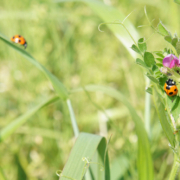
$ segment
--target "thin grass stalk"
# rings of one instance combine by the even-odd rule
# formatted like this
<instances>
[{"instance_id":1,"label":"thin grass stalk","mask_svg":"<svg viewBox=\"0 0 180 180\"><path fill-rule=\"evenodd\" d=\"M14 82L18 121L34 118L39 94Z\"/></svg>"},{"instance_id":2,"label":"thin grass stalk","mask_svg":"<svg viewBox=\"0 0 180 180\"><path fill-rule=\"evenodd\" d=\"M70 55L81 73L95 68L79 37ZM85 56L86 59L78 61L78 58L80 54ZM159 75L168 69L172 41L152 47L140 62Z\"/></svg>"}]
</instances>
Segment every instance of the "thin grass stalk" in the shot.
<instances>
[{"instance_id":1,"label":"thin grass stalk","mask_svg":"<svg viewBox=\"0 0 180 180\"><path fill-rule=\"evenodd\" d=\"M77 122L75 116L74 111L72 107L70 99L69 99L65 102L67 102L67 104L69 111L72 125L75 137L77 138L79 134L79 130L77 124Z\"/></svg>"},{"instance_id":2,"label":"thin grass stalk","mask_svg":"<svg viewBox=\"0 0 180 180\"><path fill-rule=\"evenodd\" d=\"M150 114L151 106L150 108L151 102L151 98L150 100L151 96L150 94L146 92L145 95L145 121L144 119L145 123L145 128L147 132L149 138L151 137L150 122L150 117L151 119ZM146 86L147 88L150 84L150 80L147 76L146 78Z\"/></svg>"},{"instance_id":3,"label":"thin grass stalk","mask_svg":"<svg viewBox=\"0 0 180 180\"><path fill-rule=\"evenodd\" d=\"M174 154L174 161L172 169L170 175L169 180L175 180L178 170L180 166L180 161L179 163L178 158L176 154Z\"/></svg>"}]
</instances>

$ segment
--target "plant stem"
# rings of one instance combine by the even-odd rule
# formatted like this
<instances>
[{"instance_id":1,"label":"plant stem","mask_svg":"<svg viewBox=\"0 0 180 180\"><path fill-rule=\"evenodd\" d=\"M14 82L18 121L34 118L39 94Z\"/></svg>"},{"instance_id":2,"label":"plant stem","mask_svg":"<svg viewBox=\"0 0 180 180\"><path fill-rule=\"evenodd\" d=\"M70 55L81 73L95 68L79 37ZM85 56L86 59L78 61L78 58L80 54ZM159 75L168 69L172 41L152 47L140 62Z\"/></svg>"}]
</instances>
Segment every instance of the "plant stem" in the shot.
<instances>
[{"instance_id":1,"label":"plant stem","mask_svg":"<svg viewBox=\"0 0 180 180\"><path fill-rule=\"evenodd\" d=\"M145 128L147 132L148 136L149 138L150 136L150 108L151 100L150 102L151 95L150 94L146 92L145 97ZM147 76L146 78L146 86L147 88L150 84L150 80Z\"/></svg>"},{"instance_id":2,"label":"plant stem","mask_svg":"<svg viewBox=\"0 0 180 180\"><path fill-rule=\"evenodd\" d=\"M177 174L177 172L180 166L180 164L177 160L177 156L178 155L174 154L174 161L172 169L170 175L169 180L175 180L175 178Z\"/></svg>"},{"instance_id":3,"label":"plant stem","mask_svg":"<svg viewBox=\"0 0 180 180\"><path fill-rule=\"evenodd\" d=\"M73 109L71 103L70 99L68 99L67 102L68 107L71 119L71 121L74 133L75 137L77 138L79 134L79 130L77 124L77 123Z\"/></svg>"}]
</instances>

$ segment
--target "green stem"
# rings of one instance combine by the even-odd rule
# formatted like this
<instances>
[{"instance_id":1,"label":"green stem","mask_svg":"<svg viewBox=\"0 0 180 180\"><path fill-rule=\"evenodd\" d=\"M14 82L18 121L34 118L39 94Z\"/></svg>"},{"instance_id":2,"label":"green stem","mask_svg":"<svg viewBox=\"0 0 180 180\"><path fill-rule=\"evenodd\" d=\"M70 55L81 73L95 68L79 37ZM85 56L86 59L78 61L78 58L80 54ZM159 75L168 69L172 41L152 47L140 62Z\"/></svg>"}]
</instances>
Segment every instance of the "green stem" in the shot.
<instances>
[{"instance_id":1,"label":"green stem","mask_svg":"<svg viewBox=\"0 0 180 180\"><path fill-rule=\"evenodd\" d=\"M150 137L150 110L151 98L150 100L151 96L150 94L146 92L145 97L145 128L149 137ZM147 76L146 78L146 86L147 88L150 84L150 80Z\"/></svg>"},{"instance_id":2,"label":"green stem","mask_svg":"<svg viewBox=\"0 0 180 180\"><path fill-rule=\"evenodd\" d=\"M75 137L77 138L79 134L79 130L77 124L77 123L73 109L71 103L70 99L68 99L67 102L68 107L71 119L71 121L74 133Z\"/></svg>"},{"instance_id":3,"label":"green stem","mask_svg":"<svg viewBox=\"0 0 180 180\"><path fill-rule=\"evenodd\" d=\"M177 174L178 168L179 170L180 164L178 160L177 161L177 156L178 155L174 154L174 161L172 169L170 175L169 180L175 180L175 178Z\"/></svg>"}]
</instances>

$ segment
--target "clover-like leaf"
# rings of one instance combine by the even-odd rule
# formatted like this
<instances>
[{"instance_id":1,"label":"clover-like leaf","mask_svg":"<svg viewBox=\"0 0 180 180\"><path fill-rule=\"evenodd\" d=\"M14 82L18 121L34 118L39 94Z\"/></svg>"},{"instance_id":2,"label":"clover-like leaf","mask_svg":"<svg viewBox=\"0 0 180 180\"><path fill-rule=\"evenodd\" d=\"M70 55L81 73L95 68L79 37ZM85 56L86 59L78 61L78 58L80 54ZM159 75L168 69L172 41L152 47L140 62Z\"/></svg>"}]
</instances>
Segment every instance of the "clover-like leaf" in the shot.
<instances>
[{"instance_id":1,"label":"clover-like leaf","mask_svg":"<svg viewBox=\"0 0 180 180\"><path fill-rule=\"evenodd\" d=\"M155 60L153 54L149 52L145 52L144 55L144 60L145 64L149 67L153 66L155 64Z\"/></svg>"}]
</instances>

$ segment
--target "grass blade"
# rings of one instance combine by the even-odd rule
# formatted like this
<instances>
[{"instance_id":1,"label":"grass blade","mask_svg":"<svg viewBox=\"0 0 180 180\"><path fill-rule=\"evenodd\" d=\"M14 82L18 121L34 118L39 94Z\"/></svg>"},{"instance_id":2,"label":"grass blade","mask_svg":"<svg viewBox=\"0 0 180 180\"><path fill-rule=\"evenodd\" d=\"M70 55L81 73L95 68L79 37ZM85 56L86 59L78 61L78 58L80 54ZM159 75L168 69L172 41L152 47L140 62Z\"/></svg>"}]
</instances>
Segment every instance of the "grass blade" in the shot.
<instances>
[{"instance_id":1,"label":"grass blade","mask_svg":"<svg viewBox=\"0 0 180 180\"><path fill-rule=\"evenodd\" d=\"M73 128L75 137L78 137L79 133L79 129L78 128L77 123L73 109L71 103L70 99L68 99L67 102L68 107L71 119L71 123Z\"/></svg>"},{"instance_id":2,"label":"grass blade","mask_svg":"<svg viewBox=\"0 0 180 180\"><path fill-rule=\"evenodd\" d=\"M80 133L73 147L67 162L61 174L60 175L60 180L71 180L69 179L76 180L80 180L84 177L84 173L86 172L87 167L89 167L89 165L93 167L97 165L98 179L105 180L110 180L109 167L108 156L106 152L106 160L104 163L104 157L106 150L106 142L105 138L100 136L86 133ZM97 150L98 156L98 161L96 162L91 161L91 160ZM83 159L89 160L90 163L85 164L85 160L84 162ZM104 171L99 171L103 164L104 168Z\"/></svg>"},{"instance_id":3,"label":"grass blade","mask_svg":"<svg viewBox=\"0 0 180 180\"><path fill-rule=\"evenodd\" d=\"M32 109L28 111L21 116L17 118L10 123L4 128L1 129L0 134L0 142L4 141L7 138L18 129L21 125L25 123L28 119L29 118L42 108L47 105L53 102L58 100L60 98L57 96L55 96L51 98L47 100L46 100L42 103L36 106Z\"/></svg>"},{"instance_id":4,"label":"grass blade","mask_svg":"<svg viewBox=\"0 0 180 180\"><path fill-rule=\"evenodd\" d=\"M115 22L113 21L119 22L117 21L122 22L126 17L120 11L110 6L105 5L103 2L95 0L55 0L54 2L58 3L67 2L71 2L75 1L82 2L86 3L91 9L95 11L98 16L105 22ZM107 25L109 28L121 42L124 46L130 53L133 57L136 57L136 54L128 47L131 47L134 42L133 41L129 36L129 35L125 29L120 25L121 26L117 25L107 24ZM132 36L137 38L138 40L139 38L139 36L137 31L131 22L127 19L126 19L125 23L124 23L127 29L131 31L132 32L130 32Z\"/></svg>"},{"instance_id":5,"label":"grass blade","mask_svg":"<svg viewBox=\"0 0 180 180\"><path fill-rule=\"evenodd\" d=\"M166 135L172 147L176 146L175 145L175 137L173 133L173 130L170 124L170 120L168 121L167 117L168 117L165 112L165 108L162 102L159 94L155 88L153 88L153 98L155 106L160 122L164 132Z\"/></svg>"},{"instance_id":6,"label":"grass blade","mask_svg":"<svg viewBox=\"0 0 180 180\"><path fill-rule=\"evenodd\" d=\"M93 85L84 86L86 87L84 88L88 91L96 92L99 91L110 96L111 97L116 99L124 104L128 109L130 113L135 124L136 132L136 133L138 137L138 165L139 179L142 180L146 179L147 180L152 180L154 175L153 170L152 159L151 155L149 142L147 134L142 121L138 115L137 114L135 110L127 100L124 96L123 94L122 94L118 91L112 88L107 87L103 86ZM83 91L83 88L81 88L71 91L72 93L76 92Z\"/></svg>"},{"instance_id":7,"label":"grass blade","mask_svg":"<svg viewBox=\"0 0 180 180\"><path fill-rule=\"evenodd\" d=\"M54 88L58 95L61 99L66 100L68 97L68 93L64 85L59 81L57 77L56 77L51 73L43 66L36 60L27 52L23 49L12 43L8 40L7 39L1 32L0 34L0 39L15 50L24 57L30 62L34 65L45 74L45 75L51 82Z\"/></svg>"}]
</instances>

